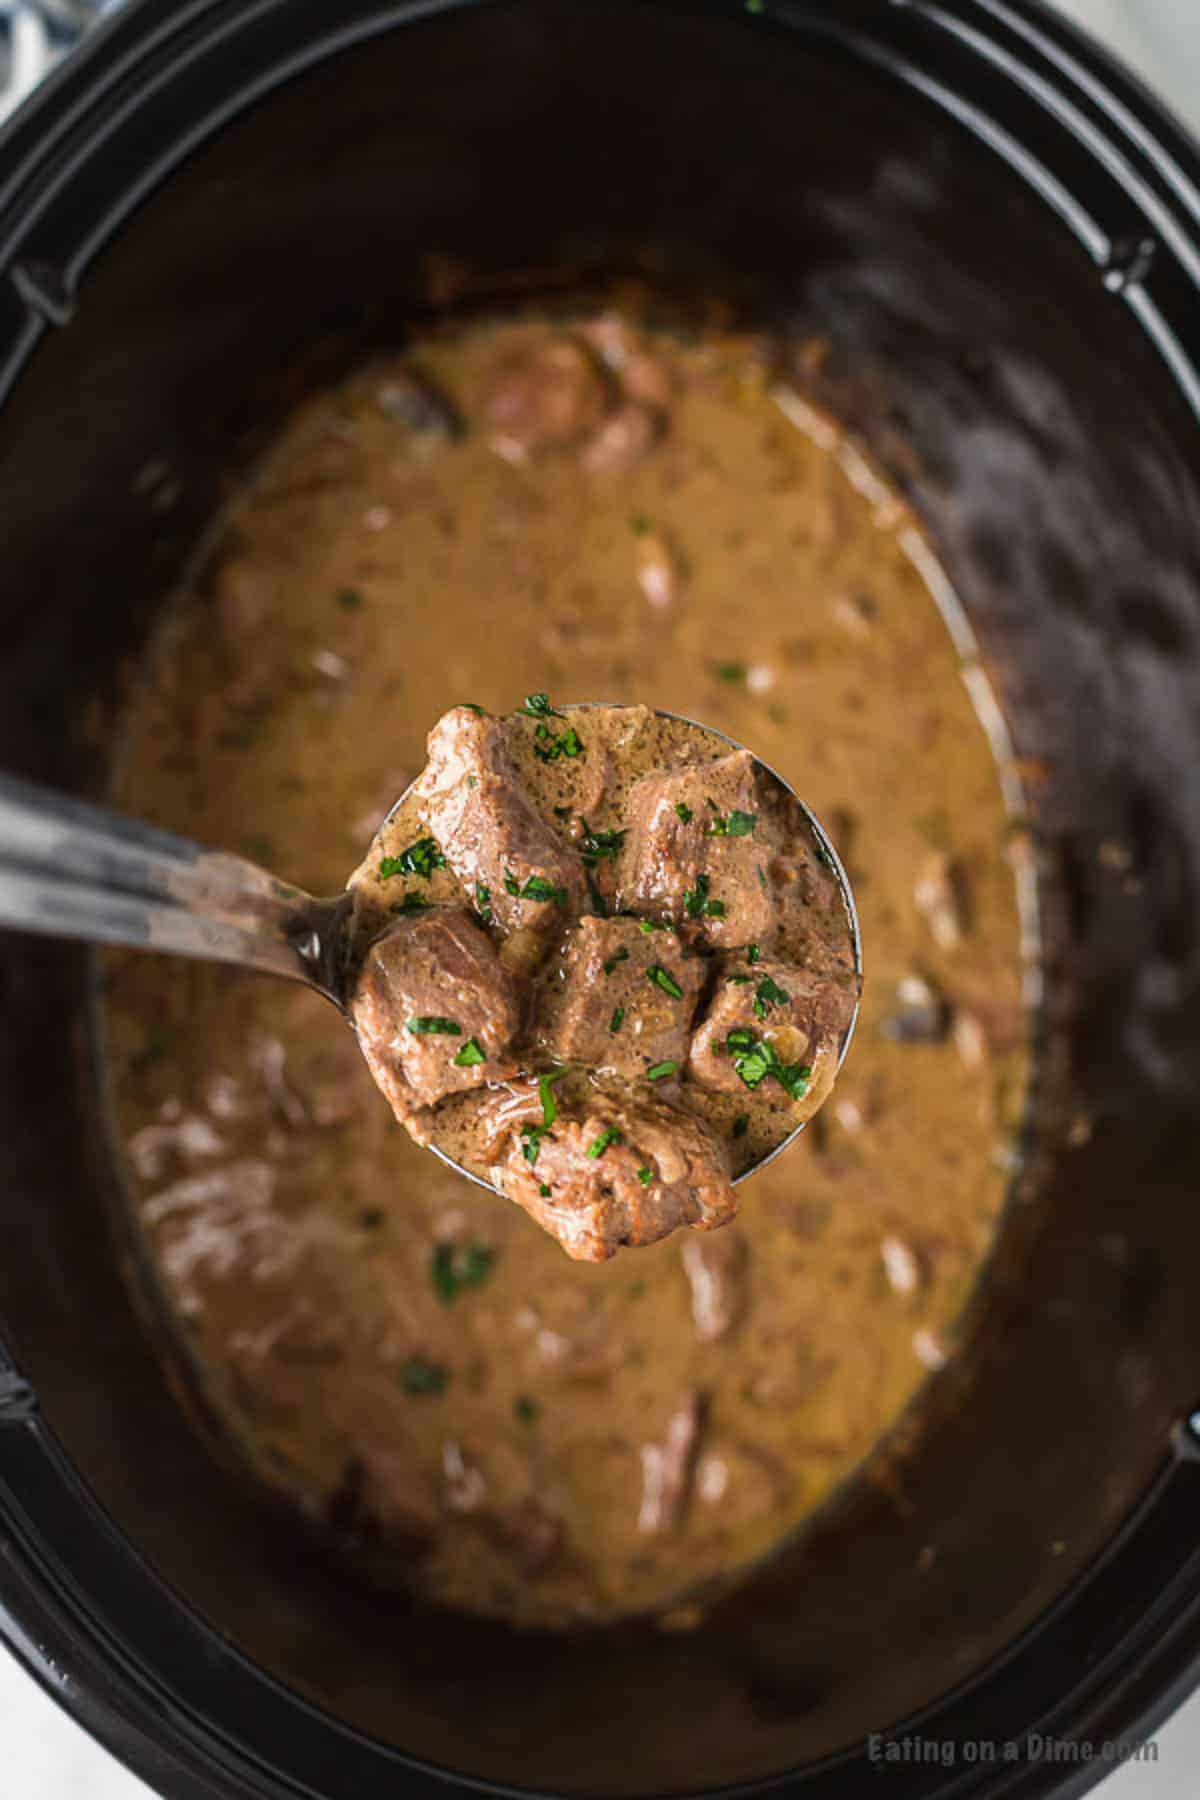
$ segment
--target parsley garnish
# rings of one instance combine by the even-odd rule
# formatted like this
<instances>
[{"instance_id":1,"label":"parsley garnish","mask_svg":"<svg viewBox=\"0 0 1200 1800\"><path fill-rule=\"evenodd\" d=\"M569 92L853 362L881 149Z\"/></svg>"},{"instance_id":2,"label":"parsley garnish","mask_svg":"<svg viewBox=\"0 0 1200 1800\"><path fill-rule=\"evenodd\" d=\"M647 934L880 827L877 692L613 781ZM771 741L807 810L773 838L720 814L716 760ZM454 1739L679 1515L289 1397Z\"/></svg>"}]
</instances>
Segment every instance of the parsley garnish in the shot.
<instances>
[{"instance_id":1,"label":"parsley garnish","mask_svg":"<svg viewBox=\"0 0 1200 1800\"><path fill-rule=\"evenodd\" d=\"M756 1017L761 1020L766 1018L769 1008L775 1004L786 1003L790 997L787 992L778 986L770 976L765 976L759 983L756 990L753 1008Z\"/></svg>"},{"instance_id":2,"label":"parsley garnish","mask_svg":"<svg viewBox=\"0 0 1200 1800\"><path fill-rule=\"evenodd\" d=\"M637 1170L637 1179L644 1186L650 1185L654 1178L654 1174L653 1169L648 1166L643 1166Z\"/></svg>"},{"instance_id":3,"label":"parsley garnish","mask_svg":"<svg viewBox=\"0 0 1200 1800\"><path fill-rule=\"evenodd\" d=\"M747 666L739 662L726 662L715 665L714 672L720 680L729 684L738 684L745 680L747 673Z\"/></svg>"},{"instance_id":4,"label":"parsley garnish","mask_svg":"<svg viewBox=\"0 0 1200 1800\"><path fill-rule=\"evenodd\" d=\"M514 1399L514 1415L519 1422L526 1424L531 1424L539 1418L542 1408L533 1400L527 1396L519 1395ZM546 1188L542 1192L549 1192Z\"/></svg>"},{"instance_id":5,"label":"parsley garnish","mask_svg":"<svg viewBox=\"0 0 1200 1800\"><path fill-rule=\"evenodd\" d=\"M757 815L734 808L727 816L722 816L718 813L708 824L706 834L712 836L746 837L752 834L757 822Z\"/></svg>"},{"instance_id":6,"label":"parsley garnish","mask_svg":"<svg viewBox=\"0 0 1200 1800\"><path fill-rule=\"evenodd\" d=\"M538 1078L538 1086L543 1115L544 1128L548 1129L554 1124L558 1115L557 1102L553 1092L553 1087L566 1073L566 1069L559 1069L540 1074Z\"/></svg>"},{"instance_id":7,"label":"parsley garnish","mask_svg":"<svg viewBox=\"0 0 1200 1800\"><path fill-rule=\"evenodd\" d=\"M683 802L676 802L674 809L681 822L690 823L694 816L693 810Z\"/></svg>"},{"instance_id":8,"label":"parsley garnish","mask_svg":"<svg viewBox=\"0 0 1200 1800\"><path fill-rule=\"evenodd\" d=\"M753 977L741 974L735 974L726 978L729 985L748 985L752 982Z\"/></svg>"},{"instance_id":9,"label":"parsley garnish","mask_svg":"<svg viewBox=\"0 0 1200 1800\"><path fill-rule=\"evenodd\" d=\"M363 604L363 597L360 591L351 587L344 587L337 592L337 603L343 610L352 611L360 609Z\"/></svg>"},{"instance_id":10,"label":"parsley garnish","mask_svg":"<svg viewBox=\"0 0 1200 1800\"><path fill-rule=\"evenodd\" d=\"M479 716L488 716L485 708L478 704L469 702L458 703L461 710L468 710Z\"/></svg>"},{"instance_id":11,"label":"parsley garnish","mask_svg":"<svg viewBox=\"0 0 1200 1800\"><path fill-rule=\"evenodd\" d=\"M744 1113L737 1116L733 1123L731 1136L736 1140L744 1136L749 1127L750 1119L749 1114Z\"/></svg>"},{"instance_id":12,"label":"parsley garnish","mask_svg":"<svg viewBox=\"0 0 1200 1800\"><path fill-rule=\"evenodd\" d=\"M642 919L639 922L639 928L643 934L648 935L657 931L674 932L676 928L673 922L666 920Z\"/></svg>"},{"instance_id":13,"label":"parsley garnish","mask_svg":"<svg viewBox=\"0 0 1200 1800\"><path fill-rule=\"evenodd\" d=\"M429 903L422 899L415 893L408 893L401 902L391 904L390 911L395 914L402 915L414 915L431 909Z\"/></svg>"},{"instance_id":14,"label":"parsley garnish","mask_svg":"<svg viewBox=\"0 0 1200 1800\"><path fill-rule=\"evenodd\" d=\"M379 874L382 879L389 879L398 875L416 875L427 880L438 869L445 866L446 860L433 837L425 837L414 842L395 856L384 857L379 864Z\"/></svg>"},{"instance_id":15,"label":"parsley garnish","mask_svg":"<svg viewBox=\"0 0 1200 1800\"><path fill-rule=\"evenodd\" d=\"M439 1395L444 1392L448 1383L448 1373L443 1365L433 1363L419 1357L409 1358L402 1366L400 1373L401 1384L405 1392L411 1395Z\"/></svg>"},{"instance_id":16,"label":"parsley garnish","mask_svg":"<svg viewBox=\"0 0 1200 1800\"><path fill-rule=\"evenodd\" d=\"M520 1134L522 1140L521 1147L523 1157L531 1167L536 1165L542 1140L548 1134L548 1127L531 1122L522 1126Z\"/></svg>"},{"instance_id":17,"label":"parsley garnish","mask_svg":"<svg viewBox=\"0 0 1200 1800\"><path fill-rule=\"evenodd\" d=\"M535 755L542 761L548 763L564 757L573 759L585 754L585 747L575 727L571 726L556 738L551 738L544 726L540 726L534 736L547 741L534 743Z\"/></svg>"},{"instance_id":18,"label":"parsley garnish","mask_svg":"<svg viewBox=\"0 0 1200 1800\"><path fill-rule=\"evenodd\" d=\"M526 696L524 703L519 711L531 717L542 719L546 717L561 717L562 715L553 708L548 696L544 691Z\"/></svg>"},{"instance_id":19,"label":"parsley garnish","mask_svg":"<svg viewBox=\"0 0 1200 1800\"><path fill-rule=\"evenodd\" d=\"M650 534L653 529L652 520L646 514L637 514L630 520L631 530L634 535L642 536Z\"/></svg>"},{"instance_id":20,"label":"parsley garnish","mask_svg":"<svg viewBox=\"0 0 1200 1800\"><path fill-rule=\"evenodd\" d=\"M653 964L646 971L647 978L674 999L682 999L683 991L670 973L657 964Z\"/></svg>"},{"instance_id":21,"label":"parsley garnish","mask_svg":"<svg viewBox=\"0 0 1200 1800\"><path fill-rule=\"evenodd\" d=\"M616 1035L620 1030L625 1016L625 1008L618 1006L613 1013L608 1027L610 1034Z\"/></svg>"},{"instance_id":22,"label":"parsley garnish","mask_svg":"<svg viewBox=\"0 0 1200 1800\"><path fill-rule=\"evenodd\" d=\"M442 1016L420 1016L411 1018L407 1022L407 1030L414 1035L448 1035L461 1036L461 1026L455 1022Z\"/></svg>"},{"instance_id":23,"label":"parsley garnish","mask_svg":"<svg viewBox=\"0 0 1200 1800\"><path fill-rule=\"evenodd\" d=\"M606 976L610 976L621 962L628 960L630 952L627 947L621 947L603 963L603 971Z\"/></svg>"},{"instance_id":24,"label":"parsley garnish","mask_svg":"<svg viewBox=\"0 0 1200 1800\"><path fill-rule=\"evenodd\" d=\"M734 1069L746 1086L754 1091L766 1077L774 1078L782 1085L793 1101L799 1100L806 1092L812 1069L804 1064L783 1064L772 1044L760 1039L749 1028L740 1028L729 1033L725 1041L732 1056Z\"/></svg>"},{"instance_id":25,"label":"parsley garnish","mask_svg":"<svg viewBox=\"0 0 1200 1800\"><path fill-rule=\"evenodd\" d=\"M622 1134L616 1127L608 1126L592 1142L588 1147L586 1153L589 1158L596 1159L603 1155L610 1145L622 1143Z\"/></svg>"},{"instance_id":26,"label":"parsley garnish","mask_svg":"<svg viewBox=\"0 0 1200 1800\"><path fill-rule=\"evenodd\" d=\"M493 916L491 901L491 891L489 887L483 884L477 884L475 891L476 907L478 915L484 923L491 923Z\"/></svg>"},{"instance_id":27,"label":"parsley garnish","mask_svg":"<svg viewBox=\"0 0 1200 1800\"><path fill-rule=\"evenodd\" d=\"M567 893L565 888L557 886L542 876L534 875L528 878L523 888L516 877L510 872L506 872L504 879L505 888L510 895L526 900L551 902L562 907L566 900Z\"/></svg>"},{"instance_id":28,"label":"parsley garnish","mask_svg":"<svg viewBox=\"0 0 1200 1800\"><path fill-rule=\"evenodd\" d=\"M647 1071L647 1079L651 1081L657 1081L677 1072L680 1065L678 1060L664 1060L650 1067Z\"/></svg>"},{"instance_id":29,"label":"parsley garnish","mask_svg":"<svg viewBox=\"0 0 1200 1800\"><path fill-rule=\"evenodd\" d=\"M471 1036L454 1058L454 1066L466 1068L479 1066L486 1062L486 1054L476 1037Z\"/></svg>"},{"instance_id":30,"label":"parsley garnish","mask_svg":"<svg viewBox=\"0 0 1200 1800\"><path fill-rule=\"evenodd\" d=\"M606 858L615 860L627 834L625 829L616 829L594 832L587 826L587 822L580 820L586 830L580 844L580 852L585 863L594 864Z\"/></svg>"},{"instance_id":31,"label":"parsley garnish","mask_svg":"<svg viewBox=\"0 0 1200 1800\"><path fill-rule=\"evenodd\" d=\"M761 947L756 943L751 943L747 948L746 958L748 963L752 965L759 962L761 955Z\"/></svg>"},{"instance_id":32,"label":"parsley garnish","mask_svg":"<svg viewBox=\"0 0 1200 1800\"><path fill-rule=\"evenodd\" d=\"M684 893L684 907L689 918L696 918L701 916L724 917L727 910L723 902L709 898L710 881L707 875L699 873L696 879L696 886Z\"/></svg>"},{"instance_id":33,"label":"parsley garnish","mask_svg":"<svg viewBox=\"0 0 1200 1800\"><path fill-rule=\"evenodd\" d=\"M542 1182L539 1187L539 1195L544 1198L551 1195L551 1188L548 1183Z\"/></svg>"},{"instance_id":34,"label":"parsley garnish","mask_svg":"<svg viewBox=\"0 0 1200 1800\"><path fill-rule=\"evenodd\" d=\"M439 1242L433 1248L430 1265L432 1283L438 1298L445 1304L453 1304L461 1292L481 1286L490 1274L495 1260L493 1251L485 1245L473 1243L458 1251L451 1242Z\"/></svg>"}]
</instances>

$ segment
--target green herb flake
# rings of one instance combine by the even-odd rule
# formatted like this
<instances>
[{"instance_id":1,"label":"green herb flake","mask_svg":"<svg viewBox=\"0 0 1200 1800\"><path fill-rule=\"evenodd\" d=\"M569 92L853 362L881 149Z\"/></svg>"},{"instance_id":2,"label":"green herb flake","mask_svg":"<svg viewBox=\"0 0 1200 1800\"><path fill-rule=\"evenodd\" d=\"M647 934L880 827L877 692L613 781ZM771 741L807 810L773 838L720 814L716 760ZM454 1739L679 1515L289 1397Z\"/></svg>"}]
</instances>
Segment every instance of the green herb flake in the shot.
<instances>
[{"instance_id":1,"label":"green herb flake","mask_svg":"<svg viewBox=\"0 0 1200 1800\"><path fill-rule=\"evenodd\" d=\"M744 0L744 8L747 13L752 16L762 16L765 10L765 0Z\"/></svg>"},{"instance_id":2,"label":"green herb flake","mask_svg":"<svg viewBox=\"0 0 1200 1800\"><path fill-rule=\"evenodd\" d=\"M403 1390L412 1396L437 1396L445 1392L449 1378L448 1372L443 1365L431 1362L419 1357L411 1357L400 1368L400 1379Z\"/></svg>"},{"instance_id":3,"label":"green herb flake","mask_svg":"<svg viewBox=\"0 0 1200 1800\"><path fill-rule=\"evenodd\" d=\"M564 758L572 759L585 755L585 746L575 727L571 726L563 733L553 738L541 726L535 736L540 738L544 737L547 741L534 744L535 755L543 762L548 763Z\"/></svg>"},{"instance_id":4,"label":"green herb flake","mask_svg":"<svg viewBox=\"0 0 1200 1800\"><path fill-rule=\"evenodd\" d=\"M529 1396L519 1395L514 1400L514 1415L518 1422L524 1424L534 1424L541 1415L541 1406Z\"/></svg>"},{"instance_id":5,"label":"green herb flake","mask_svg":"<svg viewBox=\"0 0 1200 1800\"><path fill-rule=\"evenodd\" d=\"M625 1015L625 1007L618 1006L614 1011L611 1017L608 1028L611 1035L615 1035L620 1031Z\"/></svg>"},{"instance_id":6,"label":"green herb flake","mask_svg":"<svg viewBox=\"0 0 1200 1800\"><path fill-rule=\"evenodd\" d=\"M336 600L339 607L347 611L356 611L362 608L364 602L362 593L358 589L351 587L343 587L337 593Z\"/></svg>"},{"instance_id":7,"label":"green herb flake","mask_svg":"<svg viewBox=\"0 0 1200 1800\"><path fill-rule=\"evenodd\" d=\"M413 1017L408 1020L407 1028L410 1033L417 1036L434 1035L445 1035L462 1036L460 1024L447 1018L435 1015Z\"/></svg>"},{"instance_id":8,"label":"green herb flake","mask_svg":"<svg viewBox=\"0 0 1200 1800\"><path fill-rule=\"evenodd\" d=\"M520 892L520 899L552 903L559 906L564 905L567 897L567 892L565 888L557 886L544 877L534 875L529 878Z\"/></svg>"},{"instance_id":9,"label":"green herb flake","mask_svg":"<svg viewBox=\"0 0 1200 1800\"><path fill-rule=\"evenodd\" d=\"M397 855L382 858L378 868L381 879L390 879L399 875L415 875L428 880L436 870L445 866L446 860L433 837L426 837L415 841Z\"/></svg>"},{"instance_id":10,"label":"green herb flake","mask_svg":"<svg viewBox=\"0 0 1200 1800\"><path fill-rule=\"evenodd\" d=\"M619 964L629 959L630 952L627 947L622 947L604 962L603 969L605 976L610 976Z\"/></svg>"},{"instance_id":11,"label":"green herb flake","mask_svg":"<svg viewBox=\"0 0 1200 1800\"><path fill-rule=\"evenodd\" d=\"M683 802L677 802L674 808L675 812L682 822L686 824L691 822L694 816L693 810Z\"/></svg>"},{"instance_id":12,"label":"green herb flake","mask_svg":"<svg viewBox=\"0 0 1200 1800\"><path fill-rule=\"evenodd\" d=\"M637 1170L637 1178L640 1184L647 1188L654 1181L654 1172L652 1168L648 1166L643 1166Z\"/></svg>"},{"instance_id":13,"label":"green herb flake","mask_svg":"<svg viewBox=\"0 0 1200 1800\"><path fill-rule=\"evenodd\" d=\"M454 1066L465 1068L477 1067L487 1062L486 1053L476 1037L471 1036L454 1058Z\"/></svg>"},{"instance_id":14,"label":"green herb flake","mask_svg":"<svg viewBox=\"0 0 1200 1800\"><path fill-rule=\"evenodd\" d=\"M548 1130L555 1122L558 1115L558 1106L553 1091L554 1084L562 1079L566 1073L565 1068L541 1073L538 1078L539 1095L542 1108L544 1128Z\"/></svg>"},{"instance_id":15,"label":"green herb flake","mask_svg":"<svg viewBox=\"0 0 1200 1800\"><path fill-rule=\"evenodd\" d=\"M614 829L595 832L589 828L586 821L581 821L585 829L580 844L580 852L585 863L593 865L602 860L616 858L627 834L626 829Z\"/></svg>"},{"instance_id":16,"label":"green herb flake","mask_svg":"<svg viewBox=\"0 0 1200 1800\"><path fill-rule=\"evenodd\" d=\"M759 962L761 955L761 947L756 943L752 943L747 946L746 958L747 962L753 965Z\"/></svg>"},{"instance_id":17,"label":"green herb flake","mask_svg":"<svg viewBox=\"0 0 1200 1800\"><path fill-rule=\"evenodd\" d=\"M765 1019L771 1006L786 1003L790 997L770 976L765 976L757 985L753 1007L754 1013L760 1020Z\"/></svg>"},{"instance_id":18,"label":"green herb flake","mask_svg":"<svg viewBox=\"0 0 1200 1800\"><path fill-rule=\"evenodd\" d=\"M655 932L674 932L676 928L673 922L666 920L642 919L639 922L639 928L643 934L649 935Z\"/></svg>"},{"instance_id":19,"label":"green herb flake","mask_svg":"<svg viewBox=\"0 0 1200 1800\"><path fill-rule=\"evenodd\" d=\"M653 530L652 520L645 514L636 514L630 521L631 532L636 536L645 536L651 534Z\"/></svg>"},{"instance_id":20,"label":"green herb flake","mask_svg":"<svg viewBox=\"0 0 1200 1800\"><path fill-rule=\"evenodd\" d=\"M540 719L548 717L562 717L553 707L546 692L540 692L526 696L523 706L519 709L523 714Z\"/></svg>"},{"instance_id":21,"label":"green herb flake","mask_svg":"<svg viewBox=\"0 0 1200 1800\"><path fill-rule=\"evenodd\" d=\"M477 884L475 890L476 909L480 918L486 923L492 922L491 889L484 884Z\"/></svg>"},{"instance_id":22,"label":"green herb flake","mask_svg":"<svg viewBox=\"0 0 1200 1800\"><path fill-rule=\"evenodd\" d=\"M669 996L675 999L682 999L683 991L672 975L658 964L653 964L646 971L647 979L656 985Z\"/></svg>"},{"instance_id":23,"label":"green herb flake","mask_svg":"<svg viewBox=\"0 0 1200 1800\"><path fill-rule=\"evenodd\" d=\"M479 716L488 717L487 710L482 706L476 703L468 702L458 703L458 709L467 710Z\"/></svg>"},{"instance_id":24,"label":"green herb flake","mask_svg":"<svg viewBox=\"0 0 1200 1800\"><path fill-rule=\"evenodd\" d=\"M728 815L727 826L728 835L735 837L742 837L750 835L754 832L757 821L757 815L734 808Z\"/></svg>"},{"instance_id":25,"label":"green herb flake","mask_svg":"<svg viewBox=\"0 0 1200 1800\"><path fill-rule=\"evenodd\" d=\"M747 675L747 666L741 662L731 661L715 665L714 672L719 680L731 685L743 684Z\"/></svg>"},{"instance_id":26,"label":"green herb flake","mask_svg":"<svg viewBox=\"0 0 1200 1800\"><path fill-rule=\"evenodd\" d=\"M405 895L403 900L390 906L390 911L394 914L405 916L410 916L422 913L430 909L430 904L414 892Z\"/></svg>"},{"instance_id":27,"label":"green herb flake","mask_svg":"<svg viewBox=\"0 0 1200 1800\"><path fill-rule=\"evenodd\" d=\"M489 1247L479 1243L471 1243L459 1250L453 1243L442 1241L433 1246L430 1261L431 1280L436 1295L443 1304L452 1305L462 1292L480 1287L488 1278L494 1265L495 1255Z\"/></svg>"},{"instance_id":28,"label":"green herb flake","mask_svg":"<svg viewBox=\"0 0 1200 1800\"><path fill-rule=\"evenodd\" d=\"M531 1122L522 1126L520 1134L522 1155L531 1168L536 1166L542 1140L547 1134L548 1127Z\"/></svg>"},{"instance_id":29,"label":"green herb flake","mask_svg":"<svg viewBox=\"0 0 1200 1800\"><path fill-rule=\"evenodd\" d=\"M616 1127L610 1126L604 1129L592 1142L587 1148L586 1155L592 1159L599 1159L611 1145L622 1143L622 1133Z\"/></svg>"},{"instance_id":30,"label":"green herb flake","mask_svg":"<svg viewBox=\"0 0 1200 1800\"><path fill-rule=\"evenodd\" d=\"M736 1140L744 1136L749 1128L750 1120L749 1114L744 1113L737 1116L733 1123L731 1136Z\"/></svg>"},{"instance_id":31,"label":"green herb flake","mask_svg":"<svg viewBox=\"0 0 1200 1800\"><path fill-rule=\"evenodd\" d=\"M520 885L516 877L510 871L505 873L504 878L504 885L507 892L514 897L519 897L520 893Z\"/></svg>"},{"instance_id":32,"label":"green herb flake","mask_svg":"<svg viewBox=\"0 0 1200 1800\"><path fill-rule=\"evenodd\" d=\"M808 1065L783 1063L773 1045L757 1038L755 1033L745 1027L728 1033L725 1043L733 1058L734 1069L744 1084L753 1091L768 1077L777 1080L794 1102L803 1097L811 1077L811 1069Z\"/></svg>"},{"instance_id":33,"label":"green herb flake","mask_svg":"<svg viewBox=\"0 0 1200 1800\"><path fill-rule=\"evenodd\" d=\"M541 1197L546 1198L550 1197L552 1189L549 1183L542 1182L539 1187L539 1193Z\"/></svg>"},{"instance_id":34,"label":"green herb flake","mask_svg":"<svg viewBox=\"0 0 1200 1800\"><path fill-rule=\"evenodd\" d=\"M651 1081L658 1081L676 1073L680 1066L679 1060L664 1060L650 1067L647 1071L647 1079Z\"/></svg>"}]
</instances>

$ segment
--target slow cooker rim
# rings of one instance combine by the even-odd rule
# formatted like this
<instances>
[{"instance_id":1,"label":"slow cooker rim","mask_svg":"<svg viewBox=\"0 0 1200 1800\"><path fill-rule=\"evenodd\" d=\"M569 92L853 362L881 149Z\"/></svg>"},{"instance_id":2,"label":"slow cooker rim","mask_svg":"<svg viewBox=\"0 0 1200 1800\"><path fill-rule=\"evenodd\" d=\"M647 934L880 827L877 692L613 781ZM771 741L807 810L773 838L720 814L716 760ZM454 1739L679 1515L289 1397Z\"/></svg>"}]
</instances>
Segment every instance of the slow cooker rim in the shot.
<instances>
[{"instance_id":1,"label":"slow cooker rim","mask_svg":"<svg viewBox=\"0 0 1200 1800\"><path fill-rule=\"evenodd\" d=\"M193 1800L314 1794L310 1774L336 1762L349 1781L327 1792L355 1793L368 1770L404 1771L412 1794L513 1790L427 1766L334 1720L241 1656L155 1575L85 1487L0 1343L0 1636L37 1681L91 1733L159 1791ZM356 17L333 30L313 31L301 52L223 93L221 105L179 132L140 180L113 190L81 180L89 152L165 83L183 83L205 55L281 7L281 0L195 0L164 19L151 0L133 0L0 131L0 258L7 291L0 300L0 404L44 333L66 322L87 266L142 196L219 125L304 68L370 34L485 0L362 0ZM1148 229L1131 244L1068 218L1170 366L1177 385L1199 412L1200 323L1188 335L1167 325L1149 293L1164 266L1193 303L1200 289L1200 151L1160 102L1109 54L1038 0L844 0L778 0L765 8L739 0L655 0L748 19L746 28L797 27L842 42L945 105L914 52L926 32L944 32L1038 91L1046 105L1062 102L1100 164L1107 149L1122 160ZM988 1667L885 1735L948 1736L951 1721L989 1718L988 1701L1059 1628L1115 1612L1115 1597L1155 1572L1159 1595L1132 1636L1086 1673L1052 1711L1062 1738L1082 1733L1131 1744L1144 1739L1200 1679L1200 1556L1180 1521L1193 1510L1200 1479L1200 1436L1183 1422L1169 1463L1121 1531L1048 1613ZM219 1668L223 1700L236 1699L242 1732L222 1729L130 1645L112 1598L138 1594L151 1606L203 1687ZM850 1796L857 1790L866 1746L858 1745L820 1763L736 1790ZM1024 1763L991 1790L1005 1795L1082 1794L1107 1772L1108 1764L1073 1766L1049 1789L1039 1769ZM273 1772L246 1726L269 1709L303 1740L295 1775ZM930 1796L970 1795L985 1771L931 1772ZM51 1547L68 1538L88 1550L90 1583L86 1593ZM38 233L65 208L75 235L69 247ZM869 10L888 15L888 30L871 39L863 24ZM1159 252L1151 270L1144 250L1151 224ZM1036 171L1019 171L1053 203Z\"/></svg>"}]
</instances>

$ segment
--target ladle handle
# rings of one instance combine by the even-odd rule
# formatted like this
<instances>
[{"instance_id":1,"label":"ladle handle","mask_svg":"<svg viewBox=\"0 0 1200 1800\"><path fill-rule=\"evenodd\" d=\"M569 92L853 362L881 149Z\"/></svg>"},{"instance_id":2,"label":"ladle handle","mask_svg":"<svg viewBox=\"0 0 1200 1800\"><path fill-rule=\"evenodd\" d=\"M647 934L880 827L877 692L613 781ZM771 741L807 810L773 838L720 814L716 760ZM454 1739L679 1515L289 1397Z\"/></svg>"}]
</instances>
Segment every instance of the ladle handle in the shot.
<instances>
[{"instance_id":1,"label":"ladle handle","mask_svg":"<svg viewBox=\"0 0 1200 1800\"><path fill-rule=\"evenodd\" d=\"M345 903L316 900L236 855L209 850L166 832L12 776L0 775L0 926L42 934L150 949L258 969L308 983L336 1000L337 926Z\"/></svg>"}]
</instances>

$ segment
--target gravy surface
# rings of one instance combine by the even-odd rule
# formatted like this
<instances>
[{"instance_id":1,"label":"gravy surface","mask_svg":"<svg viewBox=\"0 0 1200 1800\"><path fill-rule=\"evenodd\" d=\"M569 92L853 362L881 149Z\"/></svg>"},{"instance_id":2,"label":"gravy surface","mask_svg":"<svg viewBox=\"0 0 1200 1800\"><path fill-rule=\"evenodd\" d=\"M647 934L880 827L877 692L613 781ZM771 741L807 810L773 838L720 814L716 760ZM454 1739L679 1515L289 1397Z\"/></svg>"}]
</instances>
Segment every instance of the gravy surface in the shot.
<instances>
[{"instance_id":1,"label":"gravy surface","mask_svg":"<svg viewBox=\"0 0 1200 1800\"><path fill-rule=\"evenodd\" d=\"M655 365L666 428L628 467L607 467L569 443L527 458L481 426L501 368L565 327L527 315L434 332L300 407L225 517L204 563L167 612L129 718L115 799L159 824L247 854L314 892L334 892L420 764L429 718L465 698L500 712L529 690L654 703L722 728L779 769L831 829L858 899L868 972L857 1038L830 1105L787 1153L743 1187L737 1224L601 1264L574 1264L517 1208L451 1174L398 1131L342 1020L314 994L212 967L117 952L105 961L111 1095L147 1281L248 1470L301 1509L376 1576L455 1606L549 1626L654 1610L685 1626L707 1592L771 1551L847 1480L947 1356L1002 1213L1027 1078L1020 927L998 771L937 607L911 557L913 518L875 482L862 492L847 477L835 433L772 382L770 346L732 333L671 337L608 319L575 323L617 370Z\"/></svg>"}]
</instances>

